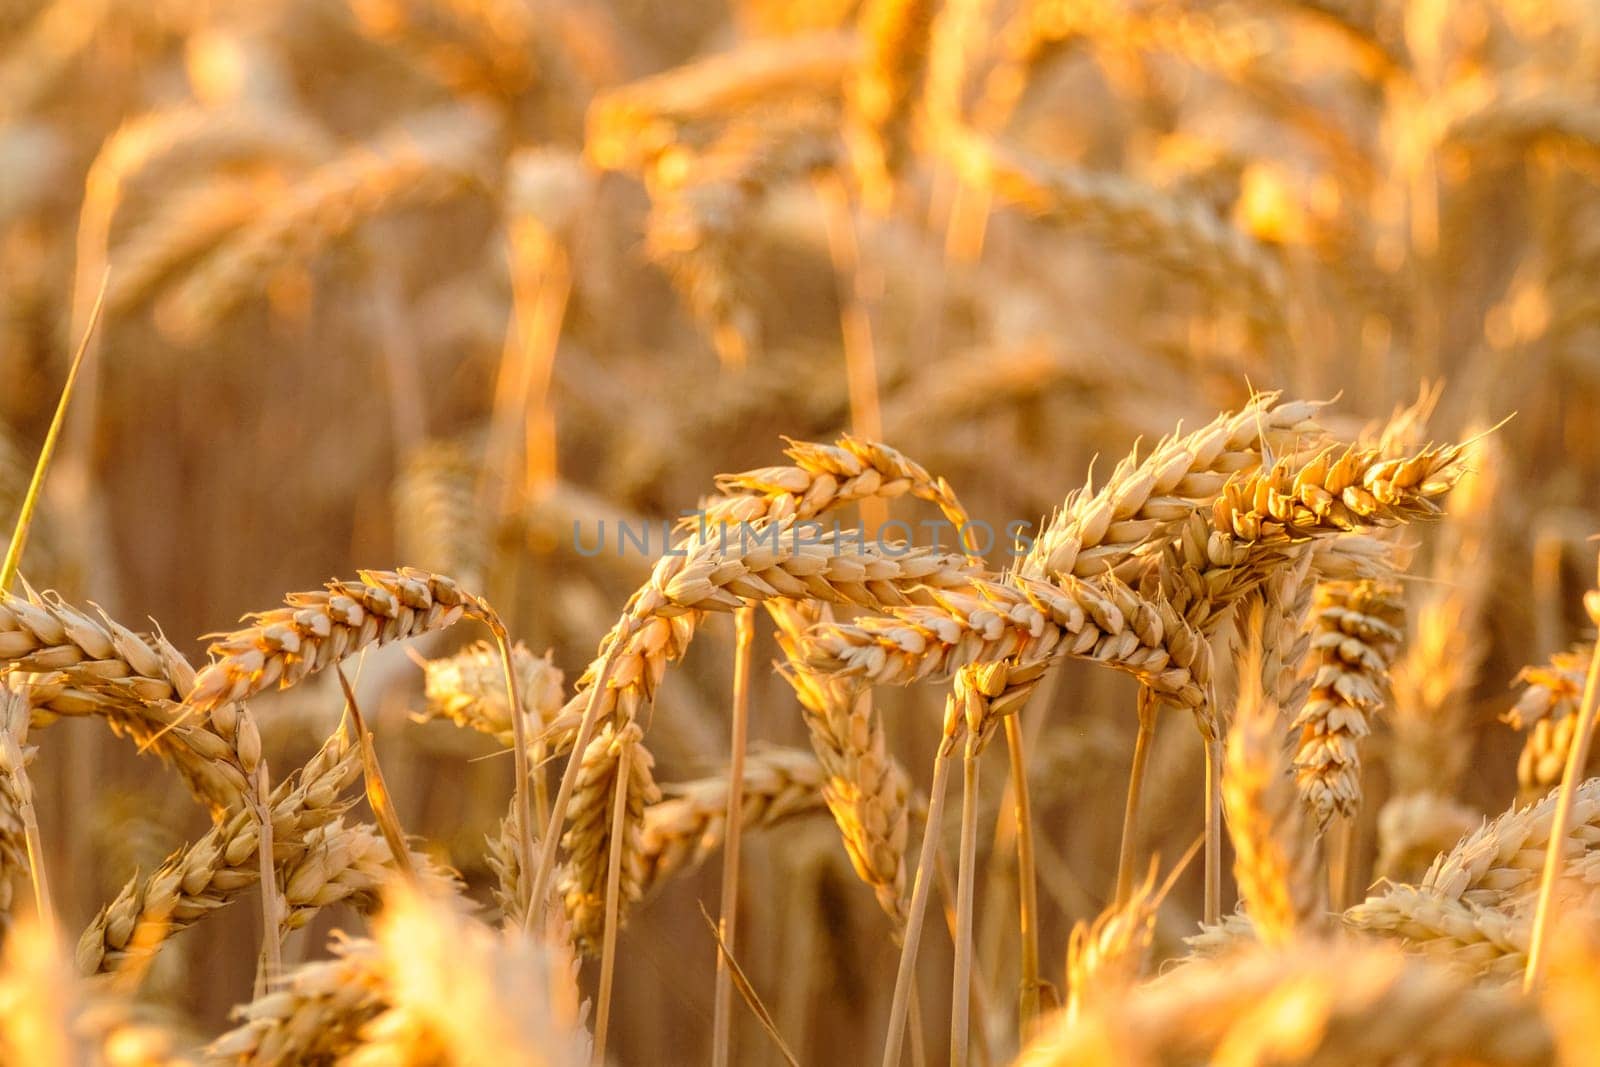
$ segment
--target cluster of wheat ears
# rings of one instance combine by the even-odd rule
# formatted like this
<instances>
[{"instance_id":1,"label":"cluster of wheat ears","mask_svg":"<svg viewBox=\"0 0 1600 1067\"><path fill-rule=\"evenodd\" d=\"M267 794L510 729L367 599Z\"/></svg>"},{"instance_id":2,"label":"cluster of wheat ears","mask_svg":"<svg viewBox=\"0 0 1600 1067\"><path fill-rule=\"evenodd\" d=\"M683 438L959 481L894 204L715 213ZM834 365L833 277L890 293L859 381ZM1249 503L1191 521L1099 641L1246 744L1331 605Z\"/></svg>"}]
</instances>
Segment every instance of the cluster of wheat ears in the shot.
<instances>
[{"instance_id":1,"label":"cluster of wheat ears","mask_svg":"<svg viewBox=\"0 0 1600 1067\"><path fill-rule=\"evenodd\" d=\"M1600 753L1600 603L1589 536L1600 529L1600 8L1588 0L742 0L722 6L557 0L0 0L0 519L10 537L0 581L0 1064L762 1063L1590 1065L1600 1054ZM187 640L246 609L241 629Z\"/></svg>"}]
</instances>

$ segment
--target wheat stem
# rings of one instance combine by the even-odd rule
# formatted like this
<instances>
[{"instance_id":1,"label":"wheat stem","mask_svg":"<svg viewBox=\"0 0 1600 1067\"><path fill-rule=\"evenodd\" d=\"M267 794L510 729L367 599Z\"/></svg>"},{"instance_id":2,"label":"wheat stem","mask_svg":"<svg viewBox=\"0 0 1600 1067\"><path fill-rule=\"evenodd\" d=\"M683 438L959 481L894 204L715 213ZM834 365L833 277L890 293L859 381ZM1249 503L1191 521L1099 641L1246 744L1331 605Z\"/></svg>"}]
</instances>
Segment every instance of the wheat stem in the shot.
<instances>
[{"instance_id":1,"label":"wheat stem","mask_svg":"<svg viewBox=\"0 0 1600 1067\"><path fill-rule=\"evenodd\" d=\"M1123 822L1114 902L1117 909L1126 906L1133 892L1139 806L1154 733L1158 705L1153 691L1147 686L1141 685L1136 705L1138 721Z\"/></svg>"},{"instance_id":2,"label":"wheat stem","mask_svg":"<svg viewBox=\"0 0 1600 1067\"><path fill-rule=\"evenodd\" d=\"M1220 737L1206 738L1205 756L1206 780L1205 815L1205 867L1204 922L1214 924L1221 920L1221 840L1223 832L1222 819L1222 741Z\"/></svg>"},{"instance_id":3,"label":"wheat stem","mask_svg":"<svg viewBox=\"0 0 1600 1067\"><path fill-rule=\"evenodd\" d=\"M916 957L933 879L939 829L944 806L950 759L959 727L952 698L946 714L946 731L935 757L926 828L920 852L907 925L895 984L882 1067L898 1067L903 1046L909 997L914 982Z\"/></svg>"},{"instance_id":4,"label":"wheat stem","mask_svg":"<svg viewBox=\"0 0 1600 1067\"><path fill-rule=\"evenodd\" d=\"M585 711L572 747L573 757L569 760L551 808L547 831L541 844L540 856L531 884L528 908L524 916L524 930L531 929L536 915L542 920L549 883L554 869L559 835L558 830L563 825L582 761L580 757L592 738L600 715L601 699L610 681L618 654L626 644L634 628L630 626L617 634L602 663L590 692Z\"/></svg>"},{"instance_id":5,"label":"wheat stem","mask_svg":"<svg viewBox=\"0 0 1600 1067\"><path fill-rule=\"evenodd\" d=\"M0 573L0 592L9 589L17 573L45 476L61 432L79 374L102 312L109 275L109 270L101 278L99 289L66 377L58 403L25 494Z\"/></svg>"},{"instance_id":6,"label":"wheat stem","mask_svg":"<svg viewBox=\"0 0 1600 1067\"><path fill-rule=\"evenodd\" d=\"M1031 806L1027 782L1026 746L1019 715L1007 715L1004 719L1011 778L1016 828L1020 973L1019 1029L1024 1043L1031 1037L1040 1012L1041 978L1039 948L1039 918L1036 869L1031 819Z\"/></svg>"},{"instance_id":7,"label":"wheat stem","mask_svg":"<svg viewBox=\"0 0 1600 1067\"><path fill-rule=\"evenodd\" d=\"M606 909L592 1061L593 1067L604 1067L614 974L616 941L620 920L619 905L624 825L627 808L627 792L632 774L633 743L625 741L619 746L615 785L606 889ZM575 754L571 764L576 765L582 762ZM553 839L556 835L552 832L546 836Z\"/></svg>"},{"instance_id":8,"label":"wheat stem","mask_svg":"<svg viewBox=\"0 0 1600 1067\"><path fill-rule=\"evenodd\" d=\"M720 899L719 935L725 950L718 953L714 998L713 1065L724 1067L730 1062L732 1042L732 976L729 960L736 948L736 942L744 771L747 737L751 658L754 635L754 606L746 606L736 613L736 646L732 706L731 749Z\"/></svg>"},{"instance_id":9,"label":"wheat stem","mask_svg":"<svg viewBox=\"0 0 1600 1067\"><path fill-rule=\"evenodd\" d=\"M972 997L972 953L973 907L976 849L979 776L979 752L976 737L969 735L963 766L962 815L956 905L955 951L952 986L951 1067L965 1067L969 1059L970 1008Z\"/></svg>"}]
</instances>

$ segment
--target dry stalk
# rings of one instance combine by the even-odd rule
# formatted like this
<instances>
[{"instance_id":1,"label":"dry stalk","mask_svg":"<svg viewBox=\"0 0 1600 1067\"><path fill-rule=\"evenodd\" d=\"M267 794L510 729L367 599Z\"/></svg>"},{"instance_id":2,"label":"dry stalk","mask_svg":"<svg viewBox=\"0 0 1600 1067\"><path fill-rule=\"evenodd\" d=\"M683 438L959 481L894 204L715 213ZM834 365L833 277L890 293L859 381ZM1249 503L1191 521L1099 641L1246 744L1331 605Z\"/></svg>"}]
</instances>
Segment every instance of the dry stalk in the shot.
<instances>
[{"instance_id":1,"label":"dry stalk","mask_svg":"<svg viewBox=\"0 0 1600 1067\"><path fill-rule=\"evenodd\" d=\"M719 897L721 911L717 929L718 951L714 995L713 1048L712 1059L715 1067L727 1067L733 1046L732 992L733 986L732 962L736 949L743 800L742 796L748 732L750 673L755 609L753 605L739 609L735 616L736 634L731 723L729 778L725 824L722 877Z\"/></svg>"},{"instance_id":2,"label":"dry stalk","mask_svg":"<svg viewBox=\"0 0 1600 1067\"><path fill-rule=\"evenodd\" d=\"M13 818L18 825L21 849L31 879L36 920L47 930L55 930L55 918L44 861L43 843L38 824L32 782L27 768L36 750L26 745L29 720L27 700L11 686L0 687L0 806L4 807L8 822ZM1 878L7 883L4 893L10 894L11 871L7 870ZM13 837L10 851L15 854L17 842Z\"/></svg>"}]
</instances>

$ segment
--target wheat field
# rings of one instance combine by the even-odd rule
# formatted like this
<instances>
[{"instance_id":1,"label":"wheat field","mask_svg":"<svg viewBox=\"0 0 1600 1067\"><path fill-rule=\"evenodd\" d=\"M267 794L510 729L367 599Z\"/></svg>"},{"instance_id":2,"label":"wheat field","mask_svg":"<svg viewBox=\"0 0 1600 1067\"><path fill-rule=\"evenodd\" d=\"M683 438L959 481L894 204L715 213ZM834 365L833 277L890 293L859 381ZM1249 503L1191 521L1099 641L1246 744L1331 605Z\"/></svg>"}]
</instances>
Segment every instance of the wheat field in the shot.
<instances>
[{"instance_id":1,"label":"wheat field","mask_svg":"<svg viewBox=\"0 0 1600 1067\"><path fill-rule=\"evenodd\" d=\"M1600 1064L1600 650L1600 5L1588 0L740 0L0 0L0 771L0 1064L43 1065L955 1064L960 1066Z\"/></svg>"}]
</instances>

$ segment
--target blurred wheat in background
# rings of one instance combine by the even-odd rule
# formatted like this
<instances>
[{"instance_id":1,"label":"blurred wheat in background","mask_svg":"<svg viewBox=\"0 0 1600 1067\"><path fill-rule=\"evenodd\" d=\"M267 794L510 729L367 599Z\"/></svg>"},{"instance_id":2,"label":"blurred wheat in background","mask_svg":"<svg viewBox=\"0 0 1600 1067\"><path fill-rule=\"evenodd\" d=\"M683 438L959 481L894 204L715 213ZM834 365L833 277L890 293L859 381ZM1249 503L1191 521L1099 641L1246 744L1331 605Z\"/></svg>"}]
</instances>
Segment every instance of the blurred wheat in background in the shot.
<instances>
[{"instance_id":1,"label":"blurred wheat in background","mask_svg":"<svg viewBox=\"0 0 1600 1067\"><path fill-rule=\"evenodd\" d=\"M1220 1064L1595 1064L1600 1055L1600 779L1591 779L1600 611L1600 6L1589 0L731 0L726 4L597 0L0 0L0 529L21 559L0 581L0 1061L7 1064Z\"/></svg>"}]
</instances>

